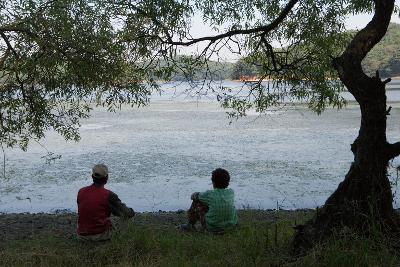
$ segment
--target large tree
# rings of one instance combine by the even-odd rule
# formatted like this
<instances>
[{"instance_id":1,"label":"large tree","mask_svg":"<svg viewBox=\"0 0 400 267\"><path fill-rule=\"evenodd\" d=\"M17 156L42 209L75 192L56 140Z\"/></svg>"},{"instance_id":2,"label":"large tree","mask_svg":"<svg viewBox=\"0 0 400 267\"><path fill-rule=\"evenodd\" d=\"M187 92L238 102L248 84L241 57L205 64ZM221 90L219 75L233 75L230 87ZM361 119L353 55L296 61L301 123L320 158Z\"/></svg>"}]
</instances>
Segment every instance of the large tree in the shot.
<instances>
[{"instance_id":1,"label":"large tree","mask_svg":"<svg viewBox=\"0 0 400 267\"><path fill-rule=\"evenodd\" d=\"M373 225L379 225L387 229L398 229L398 219L393 209L391 188L387 175L388 161L400 154L400 143L388 144L386 137L386 118L390 111L386 104L385 85L389 80L382 81L377 70L375 77L366 76L360 64L367 54L385 35L394 9L394 0L243 0L215 1L205 0L181 1L175 0L153 1L111 0L75 1L31 1L0 2L0 32L2 39L0 67L2 78L0 116L1 142L13 145L18 138L43 137L43 130L51 127L70 138L68 130L81 116L81 101L89 101L95 93L99 102L109 104L131 101L141 103L142 96L148 96L148 84L155 86L154 79L170 77L174 69L190 73L196 67L221 54L224 47L231 51L245 54L263 73L260 82L244 88L241 96L230 90L201 87L196 92L214 90L223 107L230 109L230 115L244 115L250 107L262 112L275 105L280 105L289 97L307 102L310 108L319 113L329 105L341 108L345 102L340 93L346 88L358 102L361 110L361 124L359 134L351 146L354 160L344 180L330 197L314 219L298 229L296 241L304 245L328 234L337 227L348 226L367 231ZM366 27L355 34L346 34L345 17L364 12L373 12L373 17ZM218 34L196 38L191 36L190 23L195 14L201 14L204 22L219 30ZM177 56L182 47L192 46L201 43L205 44L199 53L178 61ZM269 83L261 82L264 78L270 79Z\"/></svg>"},{"instance_id":2,"label":"large tree","mask_svg":"<svg viewBox=\"0 0 400 267\"><path fill-rule=\"evenodd\" d=\"M200 54L201 58L208 58L220 52L223 46L227 46L233 51L232 45L247 51L247 56L264 71L262 77L270 79L268 83L259 82L248 88L245 95L238 96L222 91L220 97L223 107L235 109L237 115L244 115L247 109L252 108L262 112L274 105L280 105L287 96L309 102L309 108L321 113L327 105L342 107L344 100L339 93L345 88L353 95L361 109L361 124L359 134L351 146L354 156L354 160L344 180L329 198L313 220L299 227L295 240L297 244L306 245L331 233L335 228L345 226L368 232L374 225L386 230L399 230L399 221L392 204L392 193L387 171L389 161L400 154L400 143L390 144L386 138L386 118L390 113L390 108L386 104L385 86L391 79L382 81L377 70L375 77L370 77L364 73L361 63L368 53L385 35L395 6L393 0L380 0L372 1L352 0L348 1L326 0L253 1L233 0L228 1L195 1L193 10L202 13L204 21L216 27L220 26L226 29L219 34L195 38L191 37L187 31L176 37L168 27L162 26L164 22L143 10L142 15L148 15L155 25L161 25L161 31L158 35L161 45L167 49L183 46L189 46L202 42L207 44ZM370 22L361 30L355 34L346 34L344 22L347 16L362 12L372 12L373 16Z\"/></svg>"}]
</instances>

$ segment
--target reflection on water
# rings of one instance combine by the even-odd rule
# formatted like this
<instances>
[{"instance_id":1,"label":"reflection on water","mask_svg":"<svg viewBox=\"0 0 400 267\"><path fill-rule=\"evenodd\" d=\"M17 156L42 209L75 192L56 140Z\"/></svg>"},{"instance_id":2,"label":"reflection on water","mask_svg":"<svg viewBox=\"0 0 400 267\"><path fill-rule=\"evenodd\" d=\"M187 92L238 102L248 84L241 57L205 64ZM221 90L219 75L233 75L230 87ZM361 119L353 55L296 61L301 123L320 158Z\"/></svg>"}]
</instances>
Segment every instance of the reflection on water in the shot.
<instances>
[{"instance_id":1,"label":"reflection on water","mask_svg":"<svg viewBox=\"0 0 400 267\"><path fill-rule=\"evenodd\" d=\"M6 150L6 179L0 179L0 212L24 212L53 211L57 209L67 209L76 210L76 193L79 188L90 183L90 171L93 163L106 163L110 170L110 182L108 187L120 195L121 199L138 211L169 210L185 209L188 205L191 192L205 190L211 188L210 175L213 168L222 167L228 169L232 175L231 187L236 191L236 203L237 207L274 208L278 205L283 208L311 208L321 205L346 174L352 160L350 145L357 135L359 123L359 110L355 105L339 111L331 109L319 116L303 108L292 108L260 117L253 112L247 117L230 123L225 113L215 102L207 101L198 102L180 101L155 101L148 107L137 109L124 108L118 113L109 113L100 109L94 110L92 118L83 121L81 130L82 140L78 143L66 142L55 133L49 132L43 143L50 151L63 156L49 165L42 157L46 152L41 146L33 144L26 153L15 150ZM388 118L388 141L396 141L400 136L400 109L395 106ZM395 182L396 174L391 168L391 179ZM395 160L391 165L396 166L399 162Z\"/></svg>"}]
</instances>

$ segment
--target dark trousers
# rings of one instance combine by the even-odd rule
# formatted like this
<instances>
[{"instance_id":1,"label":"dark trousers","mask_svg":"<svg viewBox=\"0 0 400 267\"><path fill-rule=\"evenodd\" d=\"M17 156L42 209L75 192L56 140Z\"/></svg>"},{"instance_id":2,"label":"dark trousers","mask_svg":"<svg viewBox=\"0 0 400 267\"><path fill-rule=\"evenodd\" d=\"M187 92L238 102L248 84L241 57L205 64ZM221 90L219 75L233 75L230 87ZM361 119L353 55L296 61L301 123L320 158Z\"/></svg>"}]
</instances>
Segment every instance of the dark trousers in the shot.
<instances>
[{"instance_id":1,"label":"dark trousers","mask_svg":"<svg viewBox=\"0 0 400 267\"><path fill-rule=\"evenodd\" d=\"M201 202L197 200L194 200L192 203L190 208L187 213L188 214L188 218L189 224L194 225L199 221L201 223L202 227L206 227L205 216L208 210L208 206Z\"/></svg>"}]
</instances>

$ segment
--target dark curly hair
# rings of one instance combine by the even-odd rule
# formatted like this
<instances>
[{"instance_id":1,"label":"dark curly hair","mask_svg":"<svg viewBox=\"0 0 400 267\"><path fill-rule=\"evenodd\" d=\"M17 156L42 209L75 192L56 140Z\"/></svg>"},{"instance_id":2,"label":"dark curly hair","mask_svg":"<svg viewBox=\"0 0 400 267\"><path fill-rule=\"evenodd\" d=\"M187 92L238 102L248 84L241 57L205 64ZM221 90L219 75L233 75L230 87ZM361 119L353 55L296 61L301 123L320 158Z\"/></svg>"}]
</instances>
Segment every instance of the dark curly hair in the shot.
<instances>
[{"instance_id":1,"label":"dark curly hair","mask_svg":"<svg viewBox=\"0 0 400 267\"><path fill-rule=\"evenodd\" d=\"M230 176L228 171L224 169L220 168L216 168L212 173L212 177L211 179L215 187L219 189L224 189L228 187L230 180Z\"/></svg>"}]
</instances>

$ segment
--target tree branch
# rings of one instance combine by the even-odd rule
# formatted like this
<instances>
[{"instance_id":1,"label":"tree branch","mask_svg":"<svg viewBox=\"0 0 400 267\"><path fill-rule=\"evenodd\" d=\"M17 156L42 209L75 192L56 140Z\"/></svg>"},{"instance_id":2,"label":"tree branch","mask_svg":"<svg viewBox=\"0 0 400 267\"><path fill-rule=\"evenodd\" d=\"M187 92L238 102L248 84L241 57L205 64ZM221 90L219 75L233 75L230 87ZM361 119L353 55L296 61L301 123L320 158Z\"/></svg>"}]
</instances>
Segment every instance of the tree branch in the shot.
<instances>
[{"instance_id":1,"label":"tree branch","mask_svg":"<svg viewBox=\"0 0 400 267\"><path fill-rule=\"evenodd\" d=\"M13 52L14 56L18 59L19 57L17 53L13 47L12 46L8 38L4 33L5 32L1 32L0 30L0 36L2 37L6 44L8 48L9 49Z\"/></svg>"},{"instance_id":2,"label":"tree branch","mask_svg":"<svg viewBox=\"0 0 400 267\"><path fill-rule=\"evenodd\" d=\"M375 0L374 15L371 21L361 30L356 34L341 56L332 60L333 65L337 71L341 80L359 103L362 99L363 94L362 91L367 89L371 82L371 81L362 69L361 64L362 61L370 50L382 39L386 32L391 19L391 15L394 7L394 0Z\"/></svg>"},{"instance_id":3,"label":"tree branch","mask_svg":"<svg viewBox=\"0 0 400 267\"><path fill-rule=\"evenodd\" d=\"M347 57L351 56L353 60L356 60L360 62L364 59L368 52L382 39L385 34L390 21L394 6L394 0L375 0L375 10L374 15L372 19L366 26L366 27L359 31L348 46L343 54L343 57Z\"/></svg>"},{"instance_id":4,"label":"tree branch","mask_svg":"<svg viewBox=\"0 0 400 267\"><path fill-rule=\"evenodd\" d=\"M18 26L22 23L13 23L11 24L1 25L0 28L0 32L24 32L27 30Z\"/></svg>"},{"instance_id":5,"label":"tree branch","mask_svg":"<svg viewBox=\"0 0 400 267\"><path fill-rule=\"evenodd\" d=\"M266 39L265 40L265 35L264 35L260 38L262 38L262 41L268 51L269 55L270 53L272 64L273 66L275 71L277 70L277 66L275 56L272 45L268 43Z\"/></svg>"},{"instance_id":6,"label":"tree branch","mask_svg":"<svg viewBox=\"0 0 400 267\"><path fill-rule=\"evenodd\" d=\"M269 24L249 29L234 30L228 31L225 33L213 36L207 36L193 39L189 41L173 41L170 39L164 42L172 45L185 46L189 46L196 43L206 41L214 42L217 40L236 35L241 35L255 33L263 32L265 34L273 30L278 27L280 23L284 20L295 5L299 0L290 0L283 10L281 12L278 17Z\"/></svg>"},{"instance_id":7,"label":"tree branch","mask_svg":"<svg viewBox=\"0 0 400 267\"><path fill-rule=\"evenodd\" d=\"M388 160L392 159L400 155L400 142L395 142L397 143L389 144L388 143L387 152L387 156Z\"/></svg>"}]
</instances>

